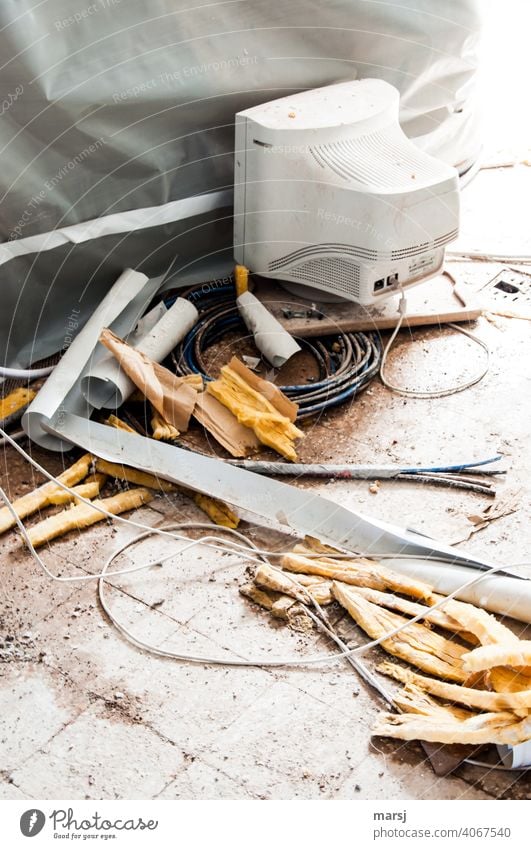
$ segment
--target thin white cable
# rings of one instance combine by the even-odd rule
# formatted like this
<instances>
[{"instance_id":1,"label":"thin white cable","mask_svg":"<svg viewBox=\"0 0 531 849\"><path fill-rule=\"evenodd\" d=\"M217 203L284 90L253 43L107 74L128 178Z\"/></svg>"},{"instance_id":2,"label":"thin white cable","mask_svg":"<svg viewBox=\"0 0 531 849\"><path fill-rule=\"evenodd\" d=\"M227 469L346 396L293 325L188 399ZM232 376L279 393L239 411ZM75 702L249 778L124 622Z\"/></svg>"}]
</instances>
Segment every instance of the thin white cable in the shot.
<instances>
[{"instance_id":1,"label":"thin white cable","mask_svg":"<svg viewBox=\"0 0 531 849\"><path fill-rule=\"evenodd\" d=\"M394 330L383 351L380 369L380 379L387 388L400 395L412 398L425 399L445 397L468 389L483 379L490 367L490 350L487 344L477 336L456 324L450 323L447 326L460 333L479 345L486 353L486 365L481 371L471 378L450 388L430 391L414 390L399 386L391 382L384 373L389 353L402 326L407 311L407 300L403 289L401 289L401 299L399 303L399 318Z\"/></svg>"},{"instance_id":2,"label":"thin white cable","mask_svg":"<svg viewBox=\"0 0 531 849\"><path fill-rule=\"evenodd\" d=\"M215 658L166 651L139 639L117 620L106 602L103 590L104 580L114 576L126 575L155 566L161 566L164 560L174 557L175 553L131 568L108 572L108 565L129 546L155 533L188 540L188 544L179 550L178 555L199 544L249 559L265 561L270 556L281 556L282 552L268 552L258 548L242 534L232 529L224 529L232 535L245 541L246 551L226 547L226 540L216 536L191 541L187 538L159 528L155 529L110 513L102 508L96 508L109 517L137 527L144 527L145 531L121 547L108 558L101 573L95 575L62 577L53 575L34 548L24 526L4 491L0 486L0 495L13 516L35 560L52 580L60 582L72 582L98 579L99 598L103 608L117 629L133 644L153 654L183 661L215 665L276 667L281 666L298 666L350 658L380 644L409 626L423 619L426 614L442 606L462 590L490 574L507 567L493 567L486 572L481 573L433 606L387 634L362 646L332 654L306 658L291 658L275 661L261 659L256 661L235 659ZM61 483L15 443L14 439L0 429L6 442L14 447L38 470L65 490L75 495L71 488ZM480 767L510 771L518 771L511 767L492 765L466 758L466 763ZM219 532L218 527L205 523L183 523L169 527L214 528ZM337 554L335 558L371 556L360 554ZM307 594L307 589L289 574L292 581ZM206 540L218 540L222 545L212 545ZM510 565L516 567L529 564L525 561ZM390 559L398 559L402 555L390 554ZM366 677L366 667L361 668L362 677ZM89 499L78 499L94 506ZM312 599L318 611L322 612L318 604ZM338 642L337 636L330 632L330 636ZM436 559L413 556L413 559ZM379 559L385 559L388 555L381 555ZM258 557L251 557L252 550ZM277 572L281 570L271 564ZM327 631L326 625L319 623Z\"/></svg>"},{"instance_id":3,"label":"thin white cable","mask_svg":"<svg viewBox=\"0 0 531 849\"><path fill-rule=\"evenodd\" d=\"M51 366L39 368L21 369L9 368L4 366L0 366L0 377L15 379L31 380L49 375L55 367L55 364Z\"/></svg>"},{"instance_id":4,"label":"thin white cable","mask_svg":"<svg viewBox=\"0 0 531 849\"><path fill-rule=\"evenodd\" d=\"M182 661L215 665L254 666L275 667L327 663L363 653L400 633L404 629L420 621L429 613L441 607L449 600L454 598L458 593L479 581L483 578L500 570L504 566L495 566L475 576L438 602L382 636L363 645L336 654L315 656L307 658L286 658L273 661L263 658L257 659L213 658L209 656L190 654L165 650L146 642L132 633L128 628L120 623L107 604L103 591L104 581L108 568L116 557L129 547L154 533L158 533L159 528L151 528L149 532L143 533L121 545L109 557L103 567L98 586L100 602L103 608L117 629L134 644L154 654ZM254 559L252 555L255 545L248 540L251 553L245 559ZM174 528L183 527L182 523L168 526ZM194 540L194 544L201 544L201 540Z\"/></svg>"},{"instance_id":5,"label":"thin white cable","mask_svg":"<svg viewBox=\"0 0 531 849\"><path fill-rule=\"evenodd\" d=\"M10 434L12 440L17 441L26 438L26 433L22 430ZM0 447L10 444L5 438L0 438Z\"/></svg>"},{"instance_id":6,"label":"thin white cable","mask_svg":"<svg viewBox=\"0 0 531 849\"><path fill-rule=\"evenodd\" d=\"M75 492L73 488L62 482L48 471L20 446L0 426L0 434L26 461L51 482L72 495L74 500L86 504L110 519L146 531L153 532L152 526L111 513L101 506ZM376 559L411 559L412 555L408 554L392 553L387 554L370 552L364 553L339 553L331 555L335 559ZM248 547L239 545L232 541L223 541L225 545L221 547L207 542L202 543L209 549L227 551L226 546L230 544L235 552L240 551L248 555ZM278 551L255 548L256 552L267 557L280 557L291 554L293 550L282 550ZM189 538L183 535L170 532L160 528L156 530L159 535L187 542ZM415 559L439 561L441 559L427 554ZM305 558L319 558L323 554L305 552ZM23 527L10 507L13 516L22 532ZM509 568L506 565L498 569ZM220 537L213 537L215 541ZM8 497L4 494L4 500ZM218 530L219 526L213 526ZM170 559L171 555L164 559Z\"/></svg>"},{"instance_id":7,"label":"thin white cable","mask_svg":"<svg viewBox=\"0 0 531 849\"><path fill-rule=\"evenodd\" d=\"M219 530L218 526L200 523L179 523L170 525L166 528L154 528L120 516L116 516L103 508L80 496L78 500L86 503L113 520L117 519L128 525L141 528L143 532L122 545L108 558L99 574L86 576L59 577L50 572L32 544L24 525L3 489L0 486L0 495L11 513L34 559L51 579L61 582L70 581L99 580L99 595L102 606L116 628L134 644L151 653L183 661L216 665L275 667L326 663L364 652L399 633L410 625L422 620L428 613L437 609L464 590L492 574L508 567L504 565L496 566L480 572L434 605L381 637L363 645L337 654L316 656L304 659L292 658L271 661L264 658L251 660L219 658L165 651L138 638L117 620L105 601L103 590L103 582L105 578L151 567L161 563L161 558L113 574L108 571L110 565L116 557L133 544L155 534L185 541L187 545L176 554L205 543L210 548L237 555L247 560L264 560L265 554L240 533L231 529L223 529L223 532L244 540L247 546L246 551L236 544L227 549L225 539L218 536L206 537L207 543L202 540L191 540L183 534L176 534L171 529L193 526ZM74 495L73 490L49 473L17 444L0 427L0 434L4 435L17 451L50 480ZM279 552L272 552L272 556L279 556ZM359 553L358 557L372 556ZM210 541L216 540L217 545L212 545ZM426 559L423 557L413 557L413 559ZM391 559L397 555L388 555Z\"/></svg>"},{"instance_id":8,"label":"thin white cable","mask_svg":"<svg viewBox=\"0 0 531 849\"><path fill-rule=\"evenodd\" d=\"M469 758L464 759L464 763L468 765L475 766L491 770L518 772L525 772L531 770L531 766L511 767L500 764L494 764Z\"/></svg>"}]
</instances>

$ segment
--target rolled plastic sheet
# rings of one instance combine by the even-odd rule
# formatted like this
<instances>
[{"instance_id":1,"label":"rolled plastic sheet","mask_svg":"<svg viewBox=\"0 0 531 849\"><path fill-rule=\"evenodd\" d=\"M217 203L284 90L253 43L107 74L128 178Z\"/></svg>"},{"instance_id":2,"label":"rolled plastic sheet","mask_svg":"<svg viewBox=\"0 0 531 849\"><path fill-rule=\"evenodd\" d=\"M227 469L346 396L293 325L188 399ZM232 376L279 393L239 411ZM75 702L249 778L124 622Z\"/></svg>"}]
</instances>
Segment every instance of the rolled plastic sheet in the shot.
<instances>
[{"instance_id":1,"label":"rolled plastic sheet","mask_svg":"<svg viewBox=\"0 0 531 849\"><path fill-rule=\"evenodd\" d=\"M146 275L127 268L118 279L71 343L22 418L22 426L27 435L35 442L45 448L58 451L68 450L72 444L50 433L48 425L59 422L68 413L74 413L88 418L93 409L81 393L81 377L107 355L105 348L97 341L103 327L111 327L116 334L127 335L136 324L151 299L163 281L163 277L148 279Z\"/></svg>"},{"instance_id":2,"label":"rolled plastic sheet","mask_svg":"<svg viewBox=\"0 0 531 849\"><path fill-rule=\"evenodd\" d=\"M514 746L498 745L497 750L504 766L514 769L525 768L531 766L531 740Z\"/></svg>"},{"instance_id":3,"label":"rolled plastic sheet","mask_svg":"<svg viewBox=\"0 0 531 849\"><path fill-rule=\"evenodd\" d=\"M126 340L131 346L136 347L168 310L162 300L160 303L142 317L137 323L133 331L127 335ZM87 399L86 385L86 381L94 377L95 380L99 378L102 380L110 379L113 374L118 381L120 374L120 369L114 357L110 353L106 353L103 357L91 370L91 375L83 379L81 387L83 396ZM99 408L101 405L93 403L94 408Z\"/></svg>"},{"instance_id":4,"label":"rolled plastic sheet","mask_svg":"<svg viewBox=\"0 0 531 849\"><path fill-rule=\"evenodd\" d=\"M357 78L378 77L396 86L401 93L400 121L405 133L427 152L459 168L474 160L481 146L476 93L480 28L488 4L479 0L387 0L381 3L364 0L279 0L212 3L201 0L152 0L148 3L104 0L76 3L71 0L8 0L0 4L1 101L0 144L2 149L0 239L2 306L0 313L0 363L23 368L59 350L71 303L79 305L83 322L114 281L116 268L134 267L153 275L172 256L179 255L179 283L189 274L189 284L215 279L226 273L221 258L232 253L232 195L235 113L286 94ZM205 277L198 273L198 265L210 257L212 268Z\"/></svg>"},{"instance_id":5,"label":"rolled plastic sheet","mask_svg":"<svg viewBox=\"0 0 531 849\"><path fill-rule=\"evenodd\" d=\"M147 327L141 335L136 334L136 338L131 337L127 340L130 345L143 353L156 362L160 363L194 326L198 318L198 311L190 301L178 297L172 307L163 314L155 324ZM81 380L81 391L90 405L97 409L106 408L117 409L134 391L135 385L125 373L119 363L112 355L107 355Z\"/></svg>"},{"instance_id":6,"label":"rolled plastic sheet","mask_svg":"<svg viewBox=\"0 0 531 849\"><path fill-rule=\"evenodd\" d=\"M482 578L471 586L459 592L457 597L461 600L474 604L484 609L497 614L510 617L531 625L531 581L494 573ZM473 569L454 563L450 566L441 562L429 560L388 559L385 564L389 568L426 582L433 586L436 591L446 595L453 592L475 576Z\"/></svg>"},{"instance_id":7,"label":"rolled plastic sheet","mask_svg":"<svg viewBox=\"0 0 531 849\"><path fill-rule=\"evenodd\" d=\"M274 368L279 368L287 362L290 358L301 349L294 339L258 299L251 292L247 291L237 297L238 310L246 326L252 333L257 348Z\"/></svg>"}]
</instances>

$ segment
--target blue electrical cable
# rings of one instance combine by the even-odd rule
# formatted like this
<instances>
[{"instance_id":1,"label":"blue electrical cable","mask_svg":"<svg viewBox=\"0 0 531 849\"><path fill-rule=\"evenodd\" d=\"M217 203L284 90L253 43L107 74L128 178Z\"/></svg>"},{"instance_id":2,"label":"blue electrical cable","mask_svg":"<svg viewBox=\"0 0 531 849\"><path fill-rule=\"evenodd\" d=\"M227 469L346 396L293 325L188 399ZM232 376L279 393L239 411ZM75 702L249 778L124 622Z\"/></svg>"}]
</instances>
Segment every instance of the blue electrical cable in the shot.
<instances>
[{"instance_id":1,"label":"blue electrical cable","mask_svg":"<svg viewBox=\"0 0 531 849\"><path fill-rule=\"evenodd\" d=\"M313 356L319 368L319 379L310 383L279 386L285 394L299 405L298 420L314 416L351 399L378 374L382 352L380 338L376 333L340 333L335 336L316 339L298 339L299 344ZM206 382L214 379L208 373L203 360L202 353L229 333L240 329L247 335L248 331L237 309L234 285L224 285L217 287L196 287L181 295L194 303L200 313L199 320L171 355L177 374L199 373ZM168 293L165 302L168 307L175 301L177 294Z\"/></svg>"}]
</instances>

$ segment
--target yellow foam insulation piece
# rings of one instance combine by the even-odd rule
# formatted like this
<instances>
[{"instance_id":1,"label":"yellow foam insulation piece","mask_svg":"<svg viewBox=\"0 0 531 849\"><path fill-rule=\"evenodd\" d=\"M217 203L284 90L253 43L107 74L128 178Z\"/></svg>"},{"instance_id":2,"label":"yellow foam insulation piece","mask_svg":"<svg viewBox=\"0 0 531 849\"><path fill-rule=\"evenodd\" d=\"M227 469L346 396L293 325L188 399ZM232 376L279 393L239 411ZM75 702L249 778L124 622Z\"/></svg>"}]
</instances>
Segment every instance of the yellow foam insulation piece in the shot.
<instances>
[{"instance_id":1,"label":"yellow foam insulation piece","mask_svg":"<svg viewBox=\"0 0 531 849\"><path fill-rule=\"evenodd\" d=\"M96 459L96 469L100 472L118 479L163 492L181 492L193 498L195 502L209 517L215 523L221 526L232 528L237 528L239 524L239 519L228 506L221 501L181 487L148 473L125 466L100 459Z\"/></svg>"},{"instance_id":2,"label":"yellow foam insulation piece","mask_svg":"<svg viewBox=\"0 0 531 849\"><path fill-rule=\"evenodd\" d=\"M311 558L292 553L284 556L281 560L282 568L289 571L317 575L355 586L367 587L378 590L390 590L421 599L431 599L432 591L430 586L420 581L392 571L374 561L362 558L350 560L335 560L327 557Z\"/></svg>"},{"instance_id":3,"label":"yellow foam insulation piece","mask_svg":"<svg viewBox=\"0 0 531 849\"><path fill-rule=\"evenodd\" d=\"M196 420L234 457L245 457L259 449L261 445L256 435L251 429L240 424L234 415L211 395L206 392L198 393L193 415Z\"/></svg>"},{"instance_id":4,"label":"yellow foam insulation piece","mask_svg":"<svg viewBox=\"0 0 531 849\"><path fill-rule=\"evenodd\" d=\"M475 635L482 645L498 644L515 644L519 642L518 637L508 628L486 611L471 604L450 599L445 602L442 610L459 622L461 626L469 632Z\"/></svg>"},{"instance_id":5,"label":"yellow foam insulation piece","mask_svg":"<svg viewBox=\"0 0 531 849\"><path fill-rule=\"evenodd\" d=\"M439 715L443 717L455 718L459 720L463 720L475 715L477 712L450 705L444 705L435 700L422 689L413 684L409 683L400 692L393 697L394 704L402 711L406 713L411 713L429 716Z\"/></svg>"},{"instance_id":6,"label":"yellow foam insulation piece","mask_svg":"<svg viewBox=\"0 0 531 849\"><path fill-rule=\"evenodd\" d=\"M486 672L488 686L497 692L502 693L517 693L522 691L531 690L531 677L528 673L505 667L493 667Z\"/></svg>"},{"instance_id":7,"label":"yellow foam insulation piece","mask_svg":"<svg viewBox=\"0 0 531 849\"><path fill-rule=\"evenodd\" d=\"M506 712L478 714L465 719L445 717L438 712L429 717L411 713L395 714L381 714L372 730L372 734L404 740L421 740L429 742L481 745L490 743L500 745L516 745L531 738L531 717L520 720L512 713Z\"/></svg>"},{"instance_id":8,"label":"yellow foam insulation piece","mask_svg":"<svg viewBox=\"0 0 531 849\"><path fill-rule=\"evenodd\" d=\"M234 273L236 296L236 298L248 290L249 269L245 266L237 264L234 269Z\"/></svg>"},{"instance_id":9,"label":"yellow foam insulation piece","mask_svg":"<svg viewBox=\"0 0 531 849\"><path fill-rule=\"evenodd\" d=\"M377 670L382 673L404 684L412 684L429 693L439 698L483 711L492 712L508 710L513 711L519 711L531 708L531 686L526 690L521 690L505 693L493 692L449 683L433 678L427 677L388 661L378 664Z\"/></svg>"},{"instance_id":10,"label":"yellow foam insulation piece","mask_svg":"<svg viewBox=\"0 0 531 849\"><path fill-rule=\"evenodd\" d=\"M78 496L88 499L92 499L99 495L100 491L107 479L106 475L97 473L88 477L83 483L72 488L72 491ZM71 501L79 504L79 500L73 497L70 493L65 490L58 488L56 493L50 495L48 503L55 506L65 504Z\"/></svg>"},{"instance_id":11,"label":"yellow foam insulation piece","mask_svg":"<svg viewBox=\"0 0 531 849\"><path fill-rule=\"evenodd\" d=\"M105 423L110 426L127 432L136 433L135 429L121 419L117 415L112 414L106 419Z\"/></svg>"},{"instance_id":12,"label":"yellow foam insulation piece","mask_svg":"<svg viewBox=\"0 0 531 849\"><path fill-rule=\"evenodd\" d=\"M36 397L36 392L31 389L23 387L19 387L5 397L0 400L0 422L8 418L13 415L18 411L23 409Z\"/></svg>"},{"instance_id":13,"label":"yellow foam insulation piece","mask_svg":"<svg viewBox=\"0 0 531 849\"><path fill-rule=\"evenodd\" d=\"M394 636L382 641L381 645L387 652L408 662L424 671L452 681L463 682L466 677L461 659L467 649L441 636L419 622L410 625ZM408 623L408 619L383 609L367 601L351 587L334 581L332 589L334 596L361 628L373 639L379 639L392 630Z\"/></svg>"},{"instance_id":14,"label":"yellow foam insulation piece","mask_svg":"<svg viewBox=\"0 0 531 849\"><path fill-rule=\"evenodd\" d=\"M177 491L177 487L172 483L159 478L152 474L97 458L96 463L96 470L112 477L135 484L139 486L166 492L173 492Z\"/></svg>"},{"instance_id":15,"label":"yellow foam insulation piece","mask_svg":"<svg viewBox=\"0 0 531 849\"><path fill-rule=\"evenodd\" d=\"M276 385L271 382L260 377L236 357L233 356L228 366L253 389L270 402L277 411L288 418L292 423L296 420L299 408L297 404L289 399Z\"/></svg>"},{"instance_id":16,"label":"yellow foam insulation piece","mask_svg":"<svg viewBox=\"0 0 531 849\"><path fill-rule=\"evenodd\" d=\"M240 593L245 596L258 605L271 612L274 618L285 621L293 630L301 631L306 633L312 630L312 621L307 614L293 598L274 591L261 589L251 582L245 585L240 588Z\"/></svg>"},{"instance_id":17,"label":"yellow foam insulation piece","mask_svg":"<svg viewBox=\"0 0 531 849\"><path fill-rule=\"evenodd\" d=\"M207 393L211 394L235 416L239 423L253 430L260 442L272 448L287 459L295 461L297 457L294 445L295 440L305 437L303 432L297 428L289 418L278 410L274 404L260 392L253 388L247 380L230 365L221 367L220 377L207 385Z\"/></svg>"},{"instance_id":18,"label":"yellow foam insulation piece","mask_svg":"<svg viewBox=\"0 0 531 849\"><path fill-rule=\"evenodd\" d=\"M193 493L193 499L199 508L204 511L214 523L220 526L235 529L239 526L240 518L235 514L227 504L217 499L198 493Z\"/></svg>"},{"instance_id":19,"label":"yellow foam insulation piece","mask_svg":"<svg viewBox=\"0 0 531 849\"><path fill-rule=\"evenodd\" d=\"M202 392L204 388L203 379L201 375L196 373L192 373L182 377L183 382L193 388L198 392Z\"/></svg>"},{"instance_id":20,"label":"yellow foam insulation piece","mask_svg":"<svg viewBox=\"0 0 531 849\"><path fill-rule=\"evenodd\" d=\"M12 505L18 517L22 519L46 507L50 503L49 498L57 495L61 488L51 481L31 492L14 501ZM70 467L60 474L57 478L60 482L71 487L83 480L88 474L93 458L91 454L85 454ZM0 511L0 534L15 526L16 522L8 508L4 507Z\"/></svg>"},{"instance_id":21,"label":"yellow foam insulation piece","mask_svg":"<svg viewBox=\"0 0 531 849\"><path fill-rule=\"evenodd\" d=\"M107 517L92 506L81 503L44 520L29 529L28 536L32 544L36 548L72 530L84 528L103 520ZM95 500L92 504L103 508L113 515L117 515L137 508L149 502L153 497L152 492L145 488L138 488L123 492L107 498Z\"/></svg>"},{"instance_id":22,"label":"yellow foam insulation piece","mask_svg":"<svg viewBox=\"0 0 531 849\"><path fill-rule=\"evenodd\" d=\"M308 602L310 596L321 605L329 604L333 600L331 591L332 581L323 580L316 576L310 576L302 574L287 574L266 564L259 564L254 577L254 581L257 586L286 594L302 602ZM298 585L303 584L304 589Z\"/></svg>"},{"instance_id":23,"label":"yellow foam insulation piece","mask_svg":"<svg viewBox=\"0 0 531 849\"><path fill-rule=\"evenodd\" d=\"M156 440L173 441L179 436L179 431L173 425L168 422L152 407L152 415L151 419L152 437Z\"/></svg>"},{"instance_id":24,"label":"yellow foam insulation piece","mask_svg":"<svg viewBox=\"0 0 531 849\"><path fill-rule=\"evenodd\" d=\"M531 641L516 640L516 642L498 643L479 647L467 653L463 658L464 670L471 673L496 667L510 666L515 667L526 667L531 666Z\"/></svg>"},{"instance_id":25,"label":"yellow foam insulation piece","mask_svg":"<svg viewBox=\"0 0 531 849\"><path fill-rule=\"evenodd\" d=\"M368 601L383 607L401 612L413 617L421 613L425 614L423 621L452 632L458 633L462 639L477 644L477 640L475 636L464 629L459 622L451 617L440 608L432 611L430 607L411 601L400 596L364 587L357 587L356 592Z\"/></svg>"}]
</instances>

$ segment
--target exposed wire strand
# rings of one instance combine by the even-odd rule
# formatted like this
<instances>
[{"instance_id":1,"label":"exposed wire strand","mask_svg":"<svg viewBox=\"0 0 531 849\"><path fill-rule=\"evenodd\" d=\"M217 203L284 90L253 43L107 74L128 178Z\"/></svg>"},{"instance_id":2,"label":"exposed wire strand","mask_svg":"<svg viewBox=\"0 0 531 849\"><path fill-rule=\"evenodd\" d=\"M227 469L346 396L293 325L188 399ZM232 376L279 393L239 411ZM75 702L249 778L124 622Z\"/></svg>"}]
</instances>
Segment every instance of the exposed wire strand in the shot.
<instances>
[{"instance_id":1,"label":"exposed wire strand","mask_svg":"<svg viewBox=\"0 0 531 849\"><path fill-rule=\"evenodd\" d=\"M490 367L490 350L487 344L474 334L454 323L448 323L447 326L463 335L481 347L486 352L486 364L478 373L471 378L446 389L434 390L413 390L394 384L386 375L385 370L389 354L406 316L407 301L403 288L399 305L399 317L394 330L383 351L380 367L380 379L387 388L400 395L412 398L425 399L447 397L472 387L484 378Z\"/></svg>"},{"instance_id":2,"label":"exposed wire strand","mask_svg":"<svg viewBox=\"0 0 531 849\"><path fill-rule=\"evenodd\" d=\"M242 534L232 529L223 529L227 533L245 542L245 550L240 546L227 547L224 539L216 535L193 540L181 534L175 534L169 529L174 528L215 529L219 535L219 527L206 523L180 523L163 528L152 528L123 517L114 515L84 498L78 498L112 519L118 519L126 524L144 528L144 532L121 546L110 555L100 573L95 575L62 577L53 575L33 546L24 525L3 489L0 487L0 496L4 500L29 548L31 555L50 578L56 581L73 581L98 580L98 591L101 604L110 620L121 634L136 646L153 654L189 662L213 665L255 667L268 668L328 663L345 659L353 663L359 674L389 702L385 689L371 680L372 675L356 656L363 653L389 639L411 625L422 620L427 614L441 607L468 587L480 581L487 576L501 570L504 566L495 566L475 576L431 607L379 638L353 648L346 647L339 653L302 658L298 657L279 659L272 661L267 659L211 658L206 656L165 651L137 637L118 621L106 601L104 593L104 583L108 578L129 574L159 565L165 560L185 552L198 545L206 545L217 550L266 563L267 555L279 556L280 552L267 552L260 549ZM186 541L186 545L170 555L129 568L110 572L108 568L115 558L132 545L154 534L168 536ZM71 488L62 483L39 464L0 428L4 438L38 470L65 490L74 494ZM326 615L314 599L313 604L325 619L320 625L340 646L343 642L326 625ZM522 769L487 764L467 758L466 763L482 767L517 771ZM437 559L412 556L412 559ZM514 564L514 566L529 565L525 562ZM358 554L353 556L365 557L370 555ZM388 555L394 560L398 555ZM289 576L297 584L295 576ZM300 585L301 589L307 593L307 589ZM319 619L312 615L311 619Z\"/></svg>"}]
</instances>

